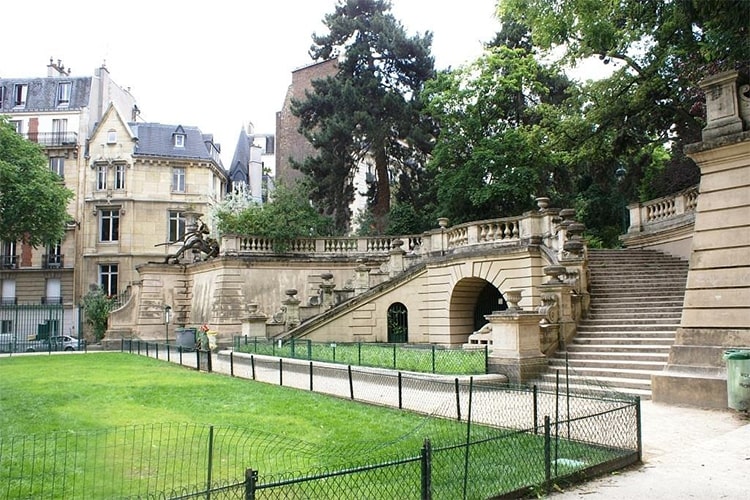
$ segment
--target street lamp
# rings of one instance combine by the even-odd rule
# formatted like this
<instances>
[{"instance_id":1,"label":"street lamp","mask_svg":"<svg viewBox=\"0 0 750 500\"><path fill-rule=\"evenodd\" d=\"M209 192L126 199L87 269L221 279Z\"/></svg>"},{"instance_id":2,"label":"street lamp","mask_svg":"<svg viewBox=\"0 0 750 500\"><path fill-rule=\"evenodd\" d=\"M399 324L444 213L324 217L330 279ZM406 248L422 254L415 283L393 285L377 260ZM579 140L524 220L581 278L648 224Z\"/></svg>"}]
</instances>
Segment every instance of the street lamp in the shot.
<instances>
[{"instance_id":1,"label":"street lamp","mask_svg":"<svg viewBox=\"0 0 750 500\"><path fill-rule=\"evenodd\" d=\"M169 325L171 314L171 306L165 304L164 309L164 317L165 329L166 343L169 344Z\"/></svg>"},{"instance_id":2,"label":"street lamp","mask_svg":"<svg viewBox=\"0 0 750 500\"><path fill-rule=\"evenodd\" d=\"M628 213L627 200L625 197L621 184L627 173L627 171L623 165L618 162L618 166L615 172L615 177L620 188L619 190L622 201L621 215L622 219L622 231L627 233L628 229Z\"/></svg>"}]
</instances>

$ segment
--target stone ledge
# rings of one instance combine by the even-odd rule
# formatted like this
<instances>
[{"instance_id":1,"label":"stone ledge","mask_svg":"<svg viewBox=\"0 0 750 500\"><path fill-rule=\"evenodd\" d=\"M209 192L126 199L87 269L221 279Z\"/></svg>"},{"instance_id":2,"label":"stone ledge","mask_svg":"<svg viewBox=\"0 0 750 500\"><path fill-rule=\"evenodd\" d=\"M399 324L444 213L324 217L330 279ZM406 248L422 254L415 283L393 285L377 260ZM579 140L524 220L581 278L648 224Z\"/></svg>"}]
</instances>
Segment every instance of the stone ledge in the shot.
<instances>
[{"instance_id":1,"label":"stone ledge","mask_svg":"<svg viewBox=\"0 0 750 500\"><path fill-rule=\"evenodd\" d=\"M696 406L696 402L702 407L709 408L726 409L728 405L727 383L726 376L722 377L715 376L710 377L690 371L682 372L674 372L668 370L663 373L651 375L652 401L659 403Z\"/></svg>"}]
</instances>

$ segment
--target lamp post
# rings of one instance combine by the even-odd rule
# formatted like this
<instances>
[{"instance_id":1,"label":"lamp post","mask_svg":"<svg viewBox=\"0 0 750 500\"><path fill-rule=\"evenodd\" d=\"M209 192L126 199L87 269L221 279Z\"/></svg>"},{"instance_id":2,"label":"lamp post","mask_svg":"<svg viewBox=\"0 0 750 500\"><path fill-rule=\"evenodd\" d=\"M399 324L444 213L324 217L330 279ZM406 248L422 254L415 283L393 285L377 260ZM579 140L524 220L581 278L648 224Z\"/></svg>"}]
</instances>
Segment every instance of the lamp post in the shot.
<instances>
[{"instance_id":1,"label":"lamp post","mask_svg":"<svg viewBox=\"0 0 750 500\"><path fill-rule=\"evenodd\" d=\"M169 342L169 325L171 314L171 306L165 304L164 309L164 315L165 331L166 343L168 346Z\"/></svg>"},{"instance_id":2,"label":"lamp post","mask_svg":"<svg viewBox=\"0 0 750 500\"><path fill-rule=\"evenodd\" d=\"M627 201L623 192L622 182L626 175L627 171L623 165L618 162L618 166L615 172L616 181L620 189L619 190L622 200L621 219L622 217L622 227L623 233L627 233L628 229L627 216L628 216Z\"/></svg>"}]
</instances>

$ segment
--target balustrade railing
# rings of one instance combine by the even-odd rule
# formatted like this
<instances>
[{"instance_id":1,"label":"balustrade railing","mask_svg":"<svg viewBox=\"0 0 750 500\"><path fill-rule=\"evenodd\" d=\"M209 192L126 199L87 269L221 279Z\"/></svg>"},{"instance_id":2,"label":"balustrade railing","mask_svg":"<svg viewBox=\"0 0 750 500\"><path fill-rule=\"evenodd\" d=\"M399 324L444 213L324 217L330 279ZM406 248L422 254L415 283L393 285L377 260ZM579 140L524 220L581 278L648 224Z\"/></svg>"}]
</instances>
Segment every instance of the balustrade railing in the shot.
<instances>
[{"instance_id":1,"label":"balustrade railing","mask_svg":"<svg viewBox=\"0 0 750 500\"><path fill-rule=\"evenodd\" d=\"M628 232L637 232L646 231L652 228L657 229L670 224L678 224L693 217L697 204L699 193L698 186L694 186L675 194L641 203L636 203L629 205L630 219L631 223Z\"/></svg>"}]
</instances>

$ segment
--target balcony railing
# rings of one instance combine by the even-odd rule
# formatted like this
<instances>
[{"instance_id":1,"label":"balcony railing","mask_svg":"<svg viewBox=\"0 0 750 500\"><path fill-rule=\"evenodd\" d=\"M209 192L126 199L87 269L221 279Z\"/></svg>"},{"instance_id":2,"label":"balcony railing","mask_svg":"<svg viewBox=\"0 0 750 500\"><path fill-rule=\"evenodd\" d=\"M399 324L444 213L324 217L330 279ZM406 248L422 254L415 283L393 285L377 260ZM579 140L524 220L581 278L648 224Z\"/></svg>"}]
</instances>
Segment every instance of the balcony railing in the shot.
<instances>
[{"instance_id":1,"label":"balcony railing","mask_svg":"<svg viewBox=\"0 0 750 500\"><path fill-rule=\"evenodd\" d=\"M44 254L42 260L42 264L43 268L48 269L58 269L63 267L64 263L64 256L60 254Z\"/></svg>"},{"instance_id":2,"label":"balcony railing","mask_svg":"<svg viewBox=\"0 0 750 500\"><path fill-rule=\"evenodd\" d=\"M647 231L662 230L666 228L683 224L693 224L699 193L698 186L694 186L675 194L641 203L636 203L629 205L630 221L629 233L637 233Z\"/></svg>"},{"instance_id":3,"label":"balcony railing","mask_svg":"<svg viewBox=\"0 0 750 500\"><path fill-rule=\"evenodd\" d=\"M0 259L0 266L5 269L18 269L18 255L3 255Z\"/></svg>"},{"instance_id":4,"label":"balcony railing","mask_svg":"<svg viewBox=\"0 0 750 500\"><path fill-rule=\"evenodd\" d=\"M27 139L32 142L35 142L44 146L56 146L73 145L77 144L77 138L78 134L74 132L32 132L25 134Z\"/></svg>"},{"instance_id":5,"label":"balcony railing","mask_svg":"<svg viewBox=\"0 0 750 500\"><path fill-rule=\"evenodd\" d=\"M42 296L41 299L41 304L46 305L58 305L63 304L63 297L59 296L60 297L52 297Z\"/></svg>"}]
</instances>

